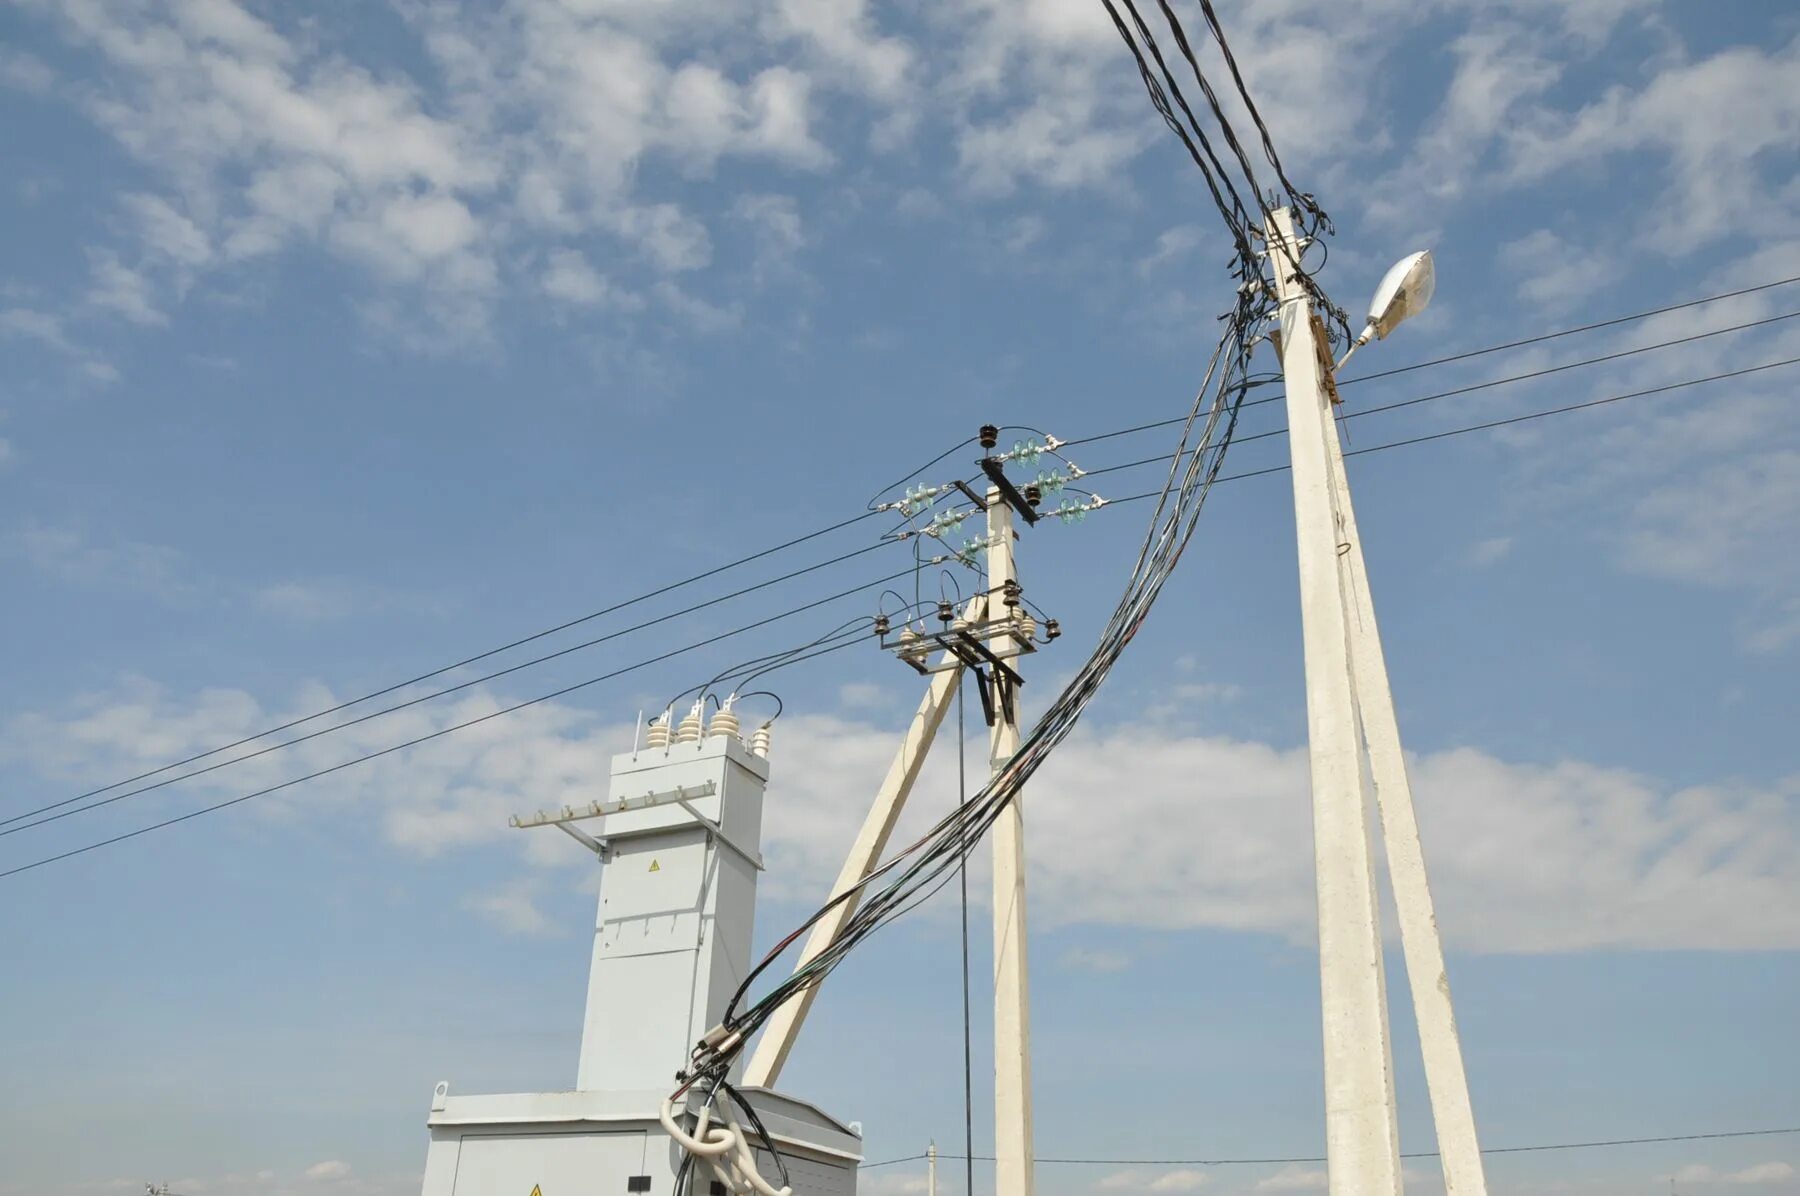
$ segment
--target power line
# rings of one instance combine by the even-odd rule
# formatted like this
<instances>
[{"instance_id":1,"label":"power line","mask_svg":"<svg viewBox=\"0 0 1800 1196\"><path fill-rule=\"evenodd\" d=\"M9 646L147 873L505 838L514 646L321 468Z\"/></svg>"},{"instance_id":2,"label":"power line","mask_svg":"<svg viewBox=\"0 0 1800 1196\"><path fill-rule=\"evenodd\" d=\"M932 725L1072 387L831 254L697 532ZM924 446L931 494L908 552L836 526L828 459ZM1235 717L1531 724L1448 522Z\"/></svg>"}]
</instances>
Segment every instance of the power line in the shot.
<instances>
[{"instance_id":1,"label":"power line","mask_svg":"<svg viewBox=\"0 0 1800 1196\"><path fill-rule=\"evenodd\" d=\"M317 720L494 656L669 593L858 523L881 512L871 510L804 534L770 547L591 612L446 665L382 687L313 712L140 773L39 807L0 818L0 827L5 827L117 789L156 777L168 772ZM1636 321L1658 315L1772 289L1800 281L1798 275L1753 286L1582 325L1557 330L1529 337L1340 381L1340 387L1428 368ZM1348 417L1394 409L1480 389L1542 376L1546 374L1621 357L1754 326L1771 321L1753 322L1621 352L1509 378L1353 413ZM1181 423L1181 418L1148 423L1068 441L1068 445L1086 444ZM589 641L582 645L543 657L508 670L490 675L471 684L552 659L556 657L653 624L646 623L611 636ZM1156 461L1167 460L1166 455L1093 471L1089 475L1117 471ZM464 685L440 691L436 694L401 705L388 708L387 712L452 692ZM1281 434L1277 431L1238 437L1239 443ZM1278 400L1280 395L1245 401L1242 406L1253 406ZM761 587L749 587L702 606L712 605ZM935 464L969 442L965 441L935 458L930 464ZM668 617L672 618L701 608L696 606ZM257 752L233 760L251 759L263 753ZM336 725L337 727L354 725L367 718ZM1230 480L1247 475L1227 475L1219 480ZM317 736L309 735L289 742L300 742ZM143 792L159 786L146 786L133 792ZM212 770L208 768L184 775L190 776ZM915 476L928 465L908 476ZM11 832L0 829L0 836ZM172 778L168 783L185 778Z\"/></svg>"},{"instance_id":2,"label":"power line","mask_svg":"<svg viewBox=\"0 0 1800 1196\"><path fill-rule=\"evenodd\" d=\"M1488 1155L1546 1152L1653 1144L1800 1134L1800 1127L1733 1131L1483 1148L1481 1154ZM1079 1157L1062 1158L1037 1156L1033 1161L1040 1164L1091 1165L1188 1166L1265 1165L1320 1163L1329 1161L1325 1156L1289 1156L1248 1158L1125 1158ZM868 1170L925 1159L925 1154L914 1154L861 1165L861 1169ZM1438 1158L1438 1151L1402 1152L1401 1158ZM971 1158L977 1161L993 1161L993 1156L960 1156L939 1154L939 1158Z\"/></svg>"},{"instance_id":3,"label":"power line","mask_svg":"<svg viewBox=\"0 0 1800 1196\"><path fill-rule=\"evenodd\" d=\"M1424 443L1597 407L1798 364L1800 357L1792 357L1759 365L1550 409L1346 451L1344 457L1356 456ZM1219 476L1218 484L1288 471L1289 465L1279 465L1240 473ZM1153 491L1107 501L1107 507L1157 496L1161 491ZM1166 455L1113 468L1128 468L1172 459Z\"/></svg>"},{"instance_id":4,"label":"power line","mask_svg":"<svg viewBox=\"0 0 1800 1196\"><path fill-rule=\"evenodd\" d=\"M371 761L570 694L599 683L745 633L844 598L889 583L912 572L909 568L696 642L556 690L360 756L130 831L88 844L0 872L0 880L175 825Z\"/></svg>"},{"instance_id":5,"label":"power line","mask_svg":"<svg viewBox=\"0 0 1800 1196\"><path fill-rule=\"evenodd\" d=\"M324 769L144 828L1 872L0 879L171 825L422 743L485 721L551 699L787 617L791 615L911 574L910 568L881 579L639 663L503 709ZM1345 456L1362 455L1520 423L1798 364L1800 356L1736 370L1677 382L1552 409L1353 450ZM1216 482L1240 480L1286 471L1289 467L1282 465L1217 477ZM1164 491L1159 490L1108 501L1109 506L1160 496Z\"/></svg>"},{"instance_id":6,"label":"power line","mask_svg":"<svg viewBox=\"0 0 1800 1196\"><path fill-rule=\"evenodd\" d=\"M1451 389L1409 399L1344 413L1340 418L1345 421L1536 379L1573 369L1618 360L1623 358L1800 317L1799 310L1779 315L1673 339ZM1085 477L1099 476L1169 459L1167 454L1084 472ZM1243 444L1287 434L1285 427L1234 438L1234 444Z\"/></svg>"},{"instance_id":7,"label":"power line","mask_svg":"<svg viewBox=\"0 0 1800 1196\"><path fill-rule=\"evenodd\" d=\"M1455 354L1337 381L1339 388L1457 362L1650 318L1659 315L1760 292L1800 282L1800 274L1762 284L1694 299L1592 323L1560 329L1526 338L1465 351ZM1152 422L1063 442L1066 448L1170 426L1183 422L1182 417ZM1243 402L1243 408L1278 401L1283 396L1275 395ZM1752 325L1737 325L1735 329Z\"/></svg>"},{"instance_id":8,"label":"power line","mask_svg":"<svg viewBox=\"0 0 1800 1196\"><path fill-rule=\"evenodd\" d=\"M0 819L0 826L52 809L140 781L327 716L433 678L690 585L866 520L881 512L868 511L716 567L454 662L238 739L35 810Z\"/></svg>"},{"instance_id":9,"label":"power line","mask_svg":"<svg viewBox=\"0 0 1800 1196\"><path fill-rule=\"evenodd\" d=\"M887 547L892 541L881 541L811 566L598 637L373 711L349 720L224 760L56 813L47 813L81 799L67 798L5 820L15 823L42 813L48 816L0 829L0 837L27 830L254 759L341 731L571 654L678 618Z\"/></svg>"}]
</instances>

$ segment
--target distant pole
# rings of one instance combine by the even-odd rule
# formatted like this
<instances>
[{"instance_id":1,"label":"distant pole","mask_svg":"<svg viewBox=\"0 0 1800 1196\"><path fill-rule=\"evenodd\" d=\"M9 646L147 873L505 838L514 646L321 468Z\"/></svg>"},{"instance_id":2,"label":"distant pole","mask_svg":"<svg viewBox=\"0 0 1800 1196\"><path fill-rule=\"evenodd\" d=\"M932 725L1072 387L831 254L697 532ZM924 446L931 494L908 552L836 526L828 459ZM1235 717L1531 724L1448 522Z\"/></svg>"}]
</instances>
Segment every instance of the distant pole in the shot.
<instances>
[{"instance_id":1,"label":"distant pole","mask_svg":"<svg viewBox=\"0 0 1800 1196\"><path fill-rule=\"evenodd\" d=\"M1396 1196L1401 1190L1395 1098L1379 925L1369 838L1360 735L1339 559L1340 543L1326 442L1330 416L1326 364L1308 294L1298 278L1301 251L1289 209L1278 209L1268 225L1268 250L1276 285L1294 495L1306 683L1319 935L1329 1189L1332 1196Z\"/></svg>"},{"instance_id":2,"label":"distant pole","mask_svg":"<svg viewBox=\"0 0 1800 1196\"><path fill-rule=\"evenodd\" d=\"M993 824L995 1060L996 1196L1031 1196L1034 1190L1029 1001L1027 956L1025 867L1022 793L1016 793ZM987 553L988 619L1006 617L1001 595L1007 582L1015 580L1012 509L996 488L987 491ZM1018 692L1012 690L998 669L990 669L995 717L991 734L990 771L997 774L1019 747ZM1016 669L1021 657L1014 656L1010 662Z\"/></svg>"},{"instance_id":3,"label":"distant pole","mask_svg":"<svg viewBox=\"0 0 1800 1196\"><path fill-rule=\"evenodd\" d=\"M933 1139L928 1146L927 1156L928 1164L928 1196L937 1196L938 1191L937 1184L937 1150Z\"/></svg>"}]
</instances>

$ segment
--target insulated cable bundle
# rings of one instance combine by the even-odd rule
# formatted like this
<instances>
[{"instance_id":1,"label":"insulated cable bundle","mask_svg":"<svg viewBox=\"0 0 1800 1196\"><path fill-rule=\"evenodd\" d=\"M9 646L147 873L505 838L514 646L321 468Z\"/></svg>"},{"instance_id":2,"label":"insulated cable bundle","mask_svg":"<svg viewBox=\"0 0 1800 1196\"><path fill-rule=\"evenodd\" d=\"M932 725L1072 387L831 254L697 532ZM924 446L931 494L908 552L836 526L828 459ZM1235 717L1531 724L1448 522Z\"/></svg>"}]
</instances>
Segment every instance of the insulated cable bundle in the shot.
<instances>
[{"instance_id":1,"label":"insulated cable bundle","mask_svg":"<svg viewBox=\"0 0 1800 1196\"><path fill-rule=\"evenodd\" d=\"M1235 247L1232 274L1239 280L1235 302L1186 419L1145 537L1123 593L1090 655L1012 755L977 794L960 803L920 838L836 896L779 942L745 977L716 1025L696 1045L661 1113L663 1126L689 1152L678 1178L676 1196L684 1196L695 1163L705 1162L732 1192L790 1196L762 1179L743 1127L728 1111L735 1104L755 1123L754 1112L728 1082L731 1067L752 1036L782 1005L820 982L868 936L929 898L954 875L1048 755L1066 739L1145 619L1193 535L1205 498L1218 477L1251 379L1248 362L1275 292L1268 278L1274 270L1294 280L1315 300L1335 339L1351 341L1346 318L1319 289L1298 258L1332 226L1315 199L1292 186L1229 48L1210 0L1200 0L1209 33L1223 56L1237 91L1260 134L1263 152L1280 185L1264 193L1249 154L1235 131L1185 32L1166 0L1156 1L1234 162L1226 162L1196 115L1134 0L1101 0L1134 57L1151 101L1197 165ZM749 990L818 921L846 902L859 903L827 945L757 998ZM1258 251L1277 206L1296 212L1299 249L1281 246L1277 263ZM929 486L880 507L901 510L910 524L914 508L937 495ZM700 1101L691 1135L680 1123L692 1091ZM761 1141L786 1176L779 1153L764 1132ZM716 1107L727 1124L712 1123Z\"/></svg>"},{"instance_id":2,"label":"insulated cable bundle","mask_svg":"<svg viewBox=\"0 0 1800 1196\"><path fill-rule=\"evenodd\" d=\"M1012 756L981 790L933 826L925 835L825 905L782 940L747 976L729 1003L722 1021L698 1044L665 1111L665 1124L671 1124L679 1102L691 1088L704 1094L704 1108L712 1108L724 1088L733 1061L755 1031L787 1000L820 982L867 936L921 903L947 881L1054 748L1066 738L1141 625L1192 536L1207 493L1217 477L1234 430L1256 326L1265 312L1246 292L1217 347L1187 421L1165 485L1125 591L1090 656ZM793 944L834 907L859 895L863 902L823 951L760 997L750 1000L749 989ZM710 1159L729 1138L741 1143L741 1131L701 1126L692 1137ZM752 1188L762 1192L760 1177L744 1176Z\"/></svg>"}]
</instances>

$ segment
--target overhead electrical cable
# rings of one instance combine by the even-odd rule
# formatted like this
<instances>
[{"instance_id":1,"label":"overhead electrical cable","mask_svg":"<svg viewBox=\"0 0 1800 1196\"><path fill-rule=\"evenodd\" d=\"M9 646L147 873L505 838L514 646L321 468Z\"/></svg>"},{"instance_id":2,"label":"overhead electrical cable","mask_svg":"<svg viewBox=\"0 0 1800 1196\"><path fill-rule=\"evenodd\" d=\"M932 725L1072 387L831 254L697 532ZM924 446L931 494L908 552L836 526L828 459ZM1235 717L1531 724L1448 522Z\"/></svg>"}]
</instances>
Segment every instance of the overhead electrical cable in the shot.
<instances>
[{"instance_id":1,"label":"overhead electrical cable","mask_svg":"<svg viewBox=\"0 0 1800 1196\"><path fill-rule=\"evenodd\" d=\"M2 827L195 763L431 679L710 578L853 525L882 512L871 510L599 609L448 664L154 768L42 806L0 818ZM1800 283L1798 275L1470 350L1339 381L1340 388L1621 325L1677 311ZM1076 438L1065 443L1065 447L1089 444L1182 423L1184 416ZM966 439L894 484L898 486L968 445ZM1167 459L1160 455L1141 462L1087 472L1091 475ZM1280 394L1242 402L1245 408L1281 400ZM1491 386L1542 375L1534 373L1496 381ZM1627 352L1638 352L1678 342L1674 341ZM1751 323L1715 331L1722 332L1755 325ZM1573 365L1611 359L1610 355ZM1435 395L1410 402L1421 402L1444 396ZM1252 437L1237 437L1240 444ZM1236 480L1236 474L1219 480Z\"/></svg>"},{"instance_id":2,"label":"overhead electrical cable","mask_svg":"<svg viewBox=\"0 0 1800 1196\"><path fill-rule=\"evenodd\" d=\"M1594 408L1800 364L1800 357L1792 357L1737 370L1690 379L1537 412L1470 425L1346 451L1344 457L1358 456L1445 439L1466 434ZM1286 472L1291 466L1278 465L1265 468L1221 476L1215 481L1219 484ZM1157 497L1157 490L1106 501L1108 507ZM1170 459L1166 457L1150 458L1117 468L1131 468Z\"/></svg>"},{"instance_id":3,"label":"overhead electrical cable","mask_svg":"<svg viewBox=\"0 0 1800 1196\"><path fill-rule=\"evenodd\" d=\"M37 813L141 781L304 724L394 692L669 593L872 518L880 512L867 511L756 552L473 655L229 742L31 811L0 818L0 825L31 817Z\"/></svg>"},{"instance_id":4,"label":"overhead electrical cable","mask_svg":"<svg viewBox=\"0 0 1800 1196\"><path fill-rule=\"evenodd\" d=\"M1730 1131L1481 1148L1483 1155L1547 1152L1800 1134L1800 1127ZM1278 1156L1256 1157L1181 1158L1060 1157L1034 1156L1034 1163L1059 1165L1210 1166L1307 1164L1328 1162L1326 1156ZM869 1170L925 1159L926 1154L914 1154L860 1165L859 1170ZM1402 1152L1401 1158L1438 1158L1437 1151ZM993 1161L991 1156L974 1156L978 1161ZM959 1156L939 1154L940 1158Z\"/></svg>"},{"instance_id":5,"label":"overhead electrical cable","mask_svg":"<svg viewBox=\"0 0 1800 1196\"><path fill-rule=\"evenodd\" d=\"M588 640L358 716L342 722L236 756L67 809L58 809L80 799L66 798L9 820L16 824L0 829L0 837L31 829L255 759L516 673L787 581L857 558L885 547L888 542L878 542L831 559L635 625ZM18 820L39 814L44 815L26 823Z\"/></svg>"},{"instance_id":6,"label":"overhead electrical cable","mask_svg":"<svg viewBox=\"0 0 1800 1196\"><path fill-rule=\"evenodd\" d=\"M1731 290L1718 295L1707 295L1701 299L1694 299L1630 315L1622 315L1592 324L1581 324L1575 328L1563 328L1520 340L1508 340L1503 344L1491 344L1486 348L1472 349L1444 357L1437 357L1392 369L1337 380L1337 390L1345 389L1346 385L1355 385L1375 380L1438 366L1444 366L1509 349L1519 349L1545 342L1597 330L1644 319L1669 312L1673 312L1735 297L1800 282L1800 275L1755 286L1747 286L1742 290ZM1557 369L1572 369L1576 366L1588 366L1620 357L1630 357L1636 353L1646 353L1652 349L1668 348L1677 344L1686 344L1692 340L1701 340L1730 331L1737 331L1794 318L1799 312L1788 312L1783 315L1734 324L1724 328L1717 328L1672 340L1662 340L1636 348L1573 362L1568 366L1559 366L1506 379L1502 382L1517 382L1549 373L1557 373ZM1180 416L1175 416L1174 420L1156 420L1106 432L1097 432L1091 436L1077 436L1064 442L1064 448L1080 445L1091 445L1103 439L1113 439L1172 426L1183 421ZM1243 403L1248 407L1259 407L1265 403L1282 403L1282 394L1270 394L1264 398L1246 398ZM1239 444L1247 438L1238 438Z\"/></svg>"},{"instance_id":7,"label":"overhead electrical cable","mask_svg":"<svg viewBox=\"0 0 1800 1196\"><path fill-rule=\"evenodd\" d=\"M1771 317L1643 346L1451 389L1400 401L1340 413L1339 418L1343 421L1369 416L1537 379L1574 369L1613 361L1632 356L1800 317L1800 310ZM1167 455L1163 454L1125 463L1084 471L1084 477L1093 477L1167 460ZM1285 427L1235 437L1235 444L1243 444L1287 434Z\"/></svg>"},{"instance_id":8,"label":"overhead electrical cable","mask_svg":"<svg viewBox=\"0 0 1800 1196\"><path fill-rule=\"evenodd\" d=\"M42 858L0 872L3 879L172 826L405 750L555 699L745 633L889 583L911 573L909 569L850 588L614 670L375 751L127 832Z\"/></svg>"}]
</instances>

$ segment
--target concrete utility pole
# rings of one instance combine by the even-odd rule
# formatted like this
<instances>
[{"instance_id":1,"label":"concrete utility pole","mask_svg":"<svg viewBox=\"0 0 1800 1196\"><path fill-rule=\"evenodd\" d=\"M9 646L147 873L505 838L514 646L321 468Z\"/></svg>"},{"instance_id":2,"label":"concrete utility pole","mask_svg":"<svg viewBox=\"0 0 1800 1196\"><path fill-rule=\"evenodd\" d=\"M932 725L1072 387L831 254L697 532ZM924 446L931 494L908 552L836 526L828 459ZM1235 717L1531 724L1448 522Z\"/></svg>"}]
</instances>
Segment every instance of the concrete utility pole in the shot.
<instances>
[{"instance_id":1,"label":"concrete utility pole","mask_svg":"<svg viewBox=\"0 0 1800 1196\"><path fill-rule=\"evenodd\" d=\"M1289 210L1275 212L1268 230L1280 315L1302 602L1315 834L1330 1189L1334 1196L1358 1196L1401 1191L1394 1090L1379 917L1370 850L1364 750L1374 784L1448 1196L1486 1196L1485 1180L1450 994L1388 677L1335 422L1331 362L1297 270L1300 253Z\"/></svg>"},{"instance_id":2,"label":"concrete utility pole","mask_svg":"<svg viewBox=\"0 0 1800 1196\"><path fill-rule=\"evenodd\" d=\"M928 1187L927 1196L937 1196L937 1153L935 1141L931 1141L928 1146L927 1156L928 1164Z\"/></svg>"},{"instance_id":3,"label":"concrete utility pole","mask_svg":"<svg viewBox=\"0 0 1800 1196\"><path fill-rule=\"evenodd\" d=\"M1300 251L1289 210L1276 210L1267 231L1270 259L1276 283L1292 469L1305 661L1319 933L1329 1185L1332 1196L1378 1196L1401 1192L1395 1100L1380 935L1362 773L1362 759L1331 478L1325 439L1331 416L1325 382L1328 376L1309 298L1298 278Z\"/></svg>"},{"instance_id":4,"label":"concrete utility pole","mask_svg":"<svg viewBox=\"0 0 1800 1196\"><path fill-rule=\"evenodd\" d=\"M1029 999L1022 792L1000 814L992 830L994 901L994 999L996 1196L1031 1196L1034 1190ZM1013 511L996 488L987 491L987 584L990 590L990 612L1003 611L999 595L1008 582L1016 580L1013 555ZM1000 771L1019 747L1018 691L994 693L994 719L990 740L991 774ZM997 668L991 673L996 690L1008 684ZM1016 669L1022 658L1016 655L1011 661Z\"/></svg>"}]
</instances>

